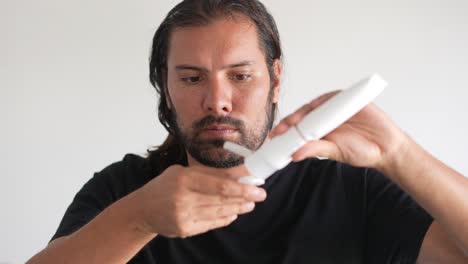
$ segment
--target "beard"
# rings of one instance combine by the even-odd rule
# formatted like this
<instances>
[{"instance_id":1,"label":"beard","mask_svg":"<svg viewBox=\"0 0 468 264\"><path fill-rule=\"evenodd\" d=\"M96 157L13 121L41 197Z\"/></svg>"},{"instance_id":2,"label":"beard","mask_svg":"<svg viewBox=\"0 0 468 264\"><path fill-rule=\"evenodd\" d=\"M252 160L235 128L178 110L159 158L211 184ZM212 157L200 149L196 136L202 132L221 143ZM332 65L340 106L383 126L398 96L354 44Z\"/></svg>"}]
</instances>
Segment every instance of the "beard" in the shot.
<instances>
[{"instance_id":1,"label":"beard","mask_svg":"<svg viewBox=\"0 0 468 264\"><path fill-rule=\"evenodd\" d=\"M243 146L251 150L255 150L259 148L266 138L273 125L274 120L275 104L271 102L272 93L270 92L265 108L265 114L264 122L254 128L247 128L243 121L229 116L217 116L209 115L192 123L191 134L184 131L183 126L177 118L177 114L175 110L171 111L171 119L173 126L174 135L180 144L181 143L187 151L195 160L204 165L217 168L229 168L240 165L244 163L244 157L238 155L224 149L223 145L226 140L222 139L206 139L201 136L204 129L212 125L228 125L234 128L239 136L234 140L228 140Z\"/></svg>"}]
</instances>

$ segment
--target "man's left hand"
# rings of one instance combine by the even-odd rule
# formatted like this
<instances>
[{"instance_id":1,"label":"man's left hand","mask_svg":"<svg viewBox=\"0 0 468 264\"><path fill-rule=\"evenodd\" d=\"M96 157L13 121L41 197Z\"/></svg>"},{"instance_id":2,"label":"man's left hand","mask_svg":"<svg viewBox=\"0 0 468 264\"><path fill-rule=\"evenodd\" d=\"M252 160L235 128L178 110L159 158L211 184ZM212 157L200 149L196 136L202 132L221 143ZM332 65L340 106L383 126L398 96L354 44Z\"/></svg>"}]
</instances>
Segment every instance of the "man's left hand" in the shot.
<instances>
[{"instance_id":1,"label":"man's left hand","mask_svg":"<svg viewBox=\"0 0 468 264\"><path fill-rule=\"evenodd\" d=\"M309 141L292 155L293 160L296 161L311 157L324 157L357 166L381 169L388 165L394 157L405 150L409 138L394 123L384 112L375 105L371 103L344 123L320 140ZM323 95L306 104L296 111L283 119L271 132L269 137L272 138L283 133L292 126L297 124L310 112L339 92L335 91Z\"/></svg>"}]
</instances>

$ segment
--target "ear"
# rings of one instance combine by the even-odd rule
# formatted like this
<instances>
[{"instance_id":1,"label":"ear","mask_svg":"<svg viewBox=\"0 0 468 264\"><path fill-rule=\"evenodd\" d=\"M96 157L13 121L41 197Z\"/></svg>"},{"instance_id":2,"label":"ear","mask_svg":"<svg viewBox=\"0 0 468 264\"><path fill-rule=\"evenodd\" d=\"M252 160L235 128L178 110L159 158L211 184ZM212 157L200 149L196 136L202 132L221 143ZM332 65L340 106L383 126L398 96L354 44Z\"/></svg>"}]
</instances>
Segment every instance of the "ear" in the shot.
<instances>
[{"instance_id":1,"label":"ear","mask_svg":"<svg viewBox=\"0 0 468 264\"><path fill-rule=\"evenodd\" d=\"M274 91L273 98L273 103L277 103L279 102L280 88L281 81L282 69L281 61L278 59L277 58L274 62L273 68L275 76L274 80L273 81L273 87Z\"/></svg>"}]
</instances>

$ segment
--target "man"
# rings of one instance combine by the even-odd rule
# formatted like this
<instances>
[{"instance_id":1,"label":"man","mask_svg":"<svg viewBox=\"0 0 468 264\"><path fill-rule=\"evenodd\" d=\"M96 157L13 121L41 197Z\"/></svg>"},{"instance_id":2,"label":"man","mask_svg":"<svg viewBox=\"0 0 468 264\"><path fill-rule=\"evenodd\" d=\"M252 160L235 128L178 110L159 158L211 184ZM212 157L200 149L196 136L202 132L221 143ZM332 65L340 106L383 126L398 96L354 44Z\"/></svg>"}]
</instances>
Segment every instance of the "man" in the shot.
<instances>
[{"instance_id":1,"label":"man","mask_svg":"<svg viewBox=\"0 0 468 264\"><path fill-rule=\"evenodd\" d=\"M283 120L271 131L279 93L281 74L281 51L278 33L273 19L259 2L252 0L186 0L172 9L155 34L150 65L150 79L161 96L159 104L159 118L170 134L163 144L146 158L130 155L96 174L79 192L65 214L58 230L47 247L31 259L29 263L348 263L467 263L468 233L468 180L431 156L400 130L381 110L371 104L323 139L308 143L293 155L295 162L273 174L261 188L237 183L238 178L247 174L241 157L222 149L223 142L229 140L255 150L265 141L282 133L335 93L327 94L309 103ZM331 160L317 160L314 156L326 156Z\"/></svg>"}]
</instances>

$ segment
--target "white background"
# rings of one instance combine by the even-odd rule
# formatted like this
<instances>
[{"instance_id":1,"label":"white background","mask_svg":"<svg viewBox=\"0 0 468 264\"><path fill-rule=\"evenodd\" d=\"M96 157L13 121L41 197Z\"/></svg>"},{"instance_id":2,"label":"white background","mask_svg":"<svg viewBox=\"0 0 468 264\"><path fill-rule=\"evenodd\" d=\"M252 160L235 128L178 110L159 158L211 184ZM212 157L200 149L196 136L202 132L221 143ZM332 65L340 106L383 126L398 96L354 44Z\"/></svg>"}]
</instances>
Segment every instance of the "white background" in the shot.
<instances>
[{"instance_id":1,"label":"white background","mask_svg":"<svg viewBox=\"0 0 468 264\"><path fill-rule=\"evenodd\" d=\"M21 263L45 246L55 231L62 216L74 195L93 174L128 153L143 154L148 147L160 144L167 134L157 120L155 93L149 83L147 66L151 40L155 30L169 10L178 1L62 0L2 0L0 4L0 157L1 187L0 263ZM339 1L334 0L308 1L279 1L264 1L275 17L282 37L285 56L285 77L282 87L281 116L286 115L307 101L326 91L345 88L353 82L375 71L380 72L391 85L376 101L414 139L440 159L464 174L468 174L467 106L468 74L468 1L447 0Z\"/></svg>"}]
</instances>

